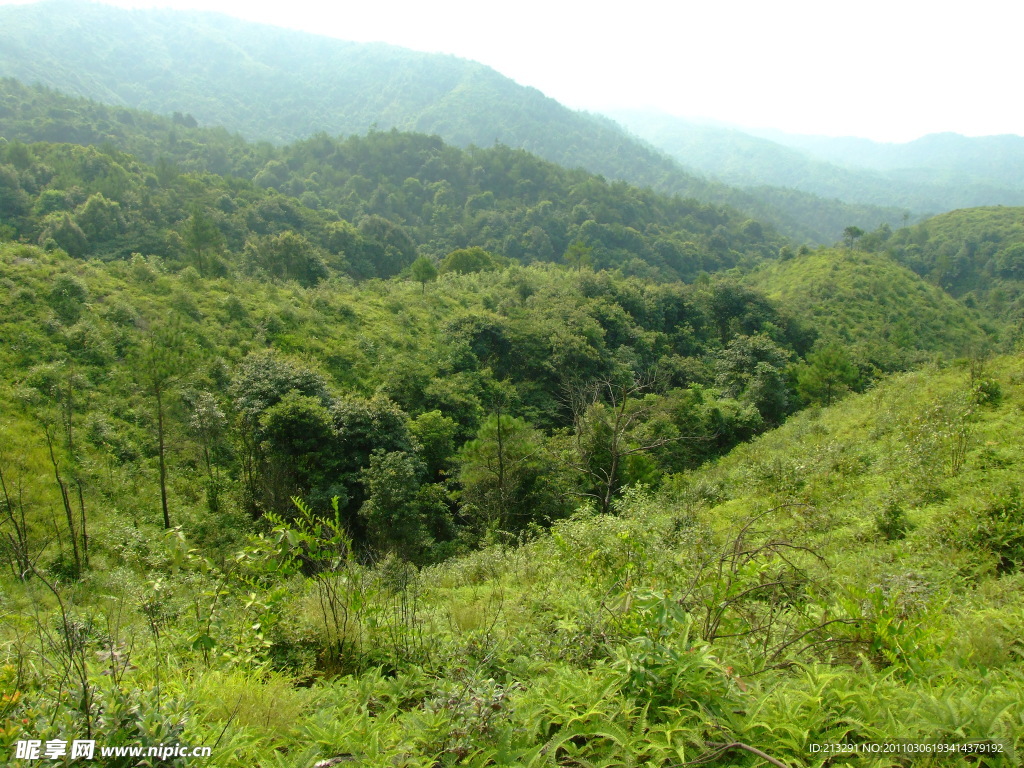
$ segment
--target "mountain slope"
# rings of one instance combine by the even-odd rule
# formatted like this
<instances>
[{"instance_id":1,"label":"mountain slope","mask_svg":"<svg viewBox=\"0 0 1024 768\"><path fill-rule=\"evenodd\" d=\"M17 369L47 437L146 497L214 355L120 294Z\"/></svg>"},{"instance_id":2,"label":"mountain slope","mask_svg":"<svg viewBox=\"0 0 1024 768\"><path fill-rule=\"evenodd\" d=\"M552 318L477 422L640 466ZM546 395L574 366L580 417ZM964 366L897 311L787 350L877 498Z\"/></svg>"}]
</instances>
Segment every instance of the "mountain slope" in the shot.
<instances>
[{"instance_id":1,"label":"mountain slope","mask_svg":"<svg viewBox=\"0 0 1024 768\"><path fill-rule=\"evenodd\" d=\"M4 600L6 750L20 737L54 741L87 726L102 744L158 744L162 738L212 746L210 764L227 768L337 760L384 768L421 756L458 765L468 753L496 765L633 764L675 765L685 755L707 755L734 766L754 748L782 764L811 767L814 744L932 743L951 737L1019 752L1024 745L1021 715L1024 615L1021 469L1024 462L1024 396L1019 357L990 361L984 371L930 368L893 379L831 407L809 411L711 465L671 477L660 492L640 485L627 489L606 516L585 507L551 525L421 569L402 562L404 551L374 560L353 556L350 536L305 489L306 504L260 527L225 489L244 473L203 471L200 455L220 466L246 448L245 411L256 406L265 468L311 472L338 430L346 439L335 458L350 462L356 437L374 478L401 512L382 521L400 532L420 508L434 536L453 521L437 492L400 492L410 454L448 471L476 449L456 453L451 414L485 415L486 372L465 366L502 320L535 322L538 298L558 317L572 298L618 326L590 277L549 272L566 290L531 295L507 318L483 310L492 289L520 293L504 276L463 276L430 286L336 284L314 291L247 280L234 282L158 273L141 260L128 269L43 253L33 246L0 244L0 309L0 398L4 403L0 465L15 496L5 528L15 546L3 548L6 567L21 553L54 585L52 594L13 568L0 569ZM167 455L175 529L161 532L155 503L154 406L131 366L162 318L184 310L182 329L210 355L168 412L175 426ZM449 368L427 391L409 386L420 407L404 413L384 396L362 397L353 369L378 380L415 362ZM50 480L54 466L85 492L90 563L86 578L77 579L59 514L63 486ZM82 683L66 675L59 645L23 642L27 631L46 632L56 616L83 628ZM39 424L47 402L75 428L78 462L60 445L48 455ZM88 717L130 705L134 718ZM92 710L77 706L75 685L90 692ZM452 332L477 332L471 345L452 344ZM404 435L404 450L370 452ZM513 276L548 282L536 266ZM543 457L533 431L530 464ZM362 487L349 467L349 490ZM76 303L82 317L65 326ZM158 679L166 696L150 695Z\"/></svg>"},{"instance_id":2,"label":"mountain slope","mask_svg":"<svg viewBox=\"0 0 1024 768\"><path fill-rule=\"evenodd\" d=\"M911 367L939 355L952 358L979 352L987 346L989 337L980 316L886 255L836 248L822 249L762 267L748 276L748 282L784 307L797 311L820 332L823 341L840 343L858 362L889 371Z\"/></svg>"},{"instance_id":3,"label":"mountain slope","mask_svg":"<svg viewBox=\"0 0 1024 768\"><path fill-rule=\"evenodd\" d=\"M148 10L130 11L68 0L54 0L26 6L0 7L0 74L105 102L169 114L176 111L207 125L219 125L253 139L280 143L317 134L362 134L372 127L436 133L450 143L488 147L497 142L527 150L566 167L577 167L672 194L733 206L801 241L834 242L850 223L870 230L884 221L896 224L897 213L858 209L789 190L740 191L690 174L661 152L634 139L610 120L569 110L534 89L522 87L482 65L448 56L419 53L384 45L357 44L240 21L212 14Z\"/></svg>"},{"instance_id":4,"label":"mountain slope","mask_svg":"<svg viewBox=\"0 0 1024 768\"><path fill-rule=\"evenodd\" d=\"M572 243L582 244L595 268L617 268L654 278L679 279L776 256L784 241L776 233L728 209L659 194L577 170L568 170L508 146L461 150L434 137L390 131L336 141L324 135L283 147L249 144L240 138L123 108L115 109L8 82L0 82L6 105L0 120L0 179L0 224L7 237L42 243L52 241L74 255L120 258L136 252L180 259L192 250L182 241L190 222L210 220L212 239L237 254L251 238L295 232L338 269L358 277L385 277L400 271L420 254L440 259L458 248L477 247L524 262L561 260ZM342 219L376 230L377 254L364 250ZM386 260L383 236L394 248Z\"/></svg>"},{"instance_id":5,"label":"mountain slope","mask_svg":"<svg viewBox=\"0 0 1024 768\"><path fill-rule=\"evenodd\" d=\"M635 181L654 185L675 172L678 191L700 192L701 180L681 174L671 161L634 141L612 123L569 110L532 88L523 88L483 65L449 56L420 53L382 44L359 44L241 21L215 14L166 11L127 11L100 5L59 1L1 9L0 72L28 83L38 83L101 101L163 113L188 112L203 124L222 125L253 139L284 143L325 131L332 135L362 134L372 127L437 133L456 145L492 146L496 141L537 152L567 167L604 163L594 171L621 177L625 167L642 174Z\"/></svg>"},{"instance_id":6,"label":"mountain slope","mask_svg":"<svg viewBox=\"0 0 1024 768\"><path fill-rule=\"evenodd\" d=\"M1018 329L1024 328L1024 208L997 206L953 211L927 220L916 226L895 232L884 247L891 256L969 305L977 306L995 319L1009 322Z\"/></svg>"},{"instance_id":7,"label":"mountain slope","mask_svg":"<svg viewBox=\"0 0 1024 768\"><path fill-rule=\"evenodd\" d=\"M987 179L992 183L1019 190L1024 189L1024 137L1017 135L1003 135L976 137L967 137L952 133L928 134L908 143L884 143L855 138L840 138L778 134L771 137L782 144L802 149L812 155L840 165L890 171L900 171L908 169L930 169L935 176L956 174L970 179Z\"/></svg>"}]
</instances>

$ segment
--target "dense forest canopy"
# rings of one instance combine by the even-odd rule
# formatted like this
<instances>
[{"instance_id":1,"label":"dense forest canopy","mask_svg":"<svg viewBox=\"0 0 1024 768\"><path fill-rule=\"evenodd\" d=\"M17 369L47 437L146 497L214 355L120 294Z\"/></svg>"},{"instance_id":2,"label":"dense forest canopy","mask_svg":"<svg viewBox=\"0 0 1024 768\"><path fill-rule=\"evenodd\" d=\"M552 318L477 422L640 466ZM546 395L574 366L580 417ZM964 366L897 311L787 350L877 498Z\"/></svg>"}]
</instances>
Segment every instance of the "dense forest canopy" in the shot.
<instances>
[{"instance_id":1,"label":"dense forest canopy","mask_svg":"<svg viewBox=\"0 0 1024 768\"><path fill-rule=\"evenodd\" d=\"M886 243L886 250L892 257L971 306L978 306L991 316L1008 321L1020 330L1024 321L1024 307L1021 302L1024 284L1024 209L999 206L951 212L928 220L915 227L897 232Z\"/></svg>"},{"instance_id":2,"label":"dense forest canopy","mask_svg":"<svg viewBox=\"0 0 1024 768\"><path fill-rule=\"evenodd\" d=\"M1002 316L973 313L878 251L920 238L916 230L856 232L842 248L794 251L767 227L735 212L568 170L509 147L457 149L432 136L383 130L343 139L320 135L285 146L255 144L177 113L168 120L4 81L9 100L0 119L0 232L8 241L8 338L23 340L8 351L13 390L21 393L40 365L78 371L62 386L47 373L36 392L52 399L58 387L93 380L96 403L127 399L126 379L103 373L139 365L166 371L135 394L157 399L156 455L136 420L104 413L104 439L126 444L120 460L141 478L157 459L163 523L184 479L167 466L178 450L162 433L186 418L186 401L222 415L221 449L203 445L208 513L220 513L222 497L254 517L289 513L295 492L321 508L336 496L349 534L361 552L401 551L416 561L459 550L498 531L515 531L569 514L574 500L589 499L606 512L622 488L690 468L783 421L796 409L863 388L879 376L934 358L976 354L1001 343ZM502 473L499 492L482 490L494 442L504 445L506 433L524 444L532 479L514 493ZM410 519L371 522L384 492ZM403 477L413 496L399 500L373 473ZM509 510L516 493L531 512ZM159 362L161 345L182 356ZM606 438L622 446L620 454L599 445Z\"/></svg>"},{"instance_id":3,"label":"dense forest canopy","mask_svg":"<svg viewBox=\"0 0 1024 768\"><path fill-rule=\"evenodd\" d=\"M5 222L19 235L34 241L56 233L55 242L74 254L124 258L134 252L203 260L203 248L189 247L187 227L209 220L213 262L220 244L237 253L252 235L275 236L289 230L303 236L316 252L309 255L357 277L391 276L410 264L418 251L439 259L457 248L478 247L519 261L560 261L573 242L587 247L592 267L618 267L651 277L692 279L696 274L772 256L784 242L768 228L724 208L664 196L577 170L569 171L508 147L459 150L434 137L390 131L342 140L322 135L282 148L248 144L221 131L189 127L185 118L161 122L80 102L82 113L71 111L57 94L23 89L5 80L13 99L0 123L11 138L38 136L76 142L81 136L91 145L8 142L4 177ZM110 226L78 221L112 217Z\"/></svg>"}]
</instances>

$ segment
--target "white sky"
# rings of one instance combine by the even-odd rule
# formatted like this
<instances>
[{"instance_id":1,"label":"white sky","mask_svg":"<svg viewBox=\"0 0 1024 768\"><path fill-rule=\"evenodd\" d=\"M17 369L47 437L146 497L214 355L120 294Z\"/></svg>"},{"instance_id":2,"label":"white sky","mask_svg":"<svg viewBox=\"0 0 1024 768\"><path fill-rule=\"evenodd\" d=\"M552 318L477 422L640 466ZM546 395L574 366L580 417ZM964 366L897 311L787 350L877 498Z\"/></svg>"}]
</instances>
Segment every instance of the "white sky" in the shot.
<instances>
[{"instance_id":1,"label":"white sky","mask_svg":"<svg viewBox=\"0 0 1024 768\"><path fill-rule=\"evenodd\" d=\"M107 0L120 6L196 8L357 41L381 41L423 51L449 53L481 62L524 85L529 85L573 108L597 111L606 108L655 108L675 115L708 118L755 128L774 128L793 133L860 136L883 141L907 141L928 133L951 131L967 135L1024 134L1024 107L1021 103L1020 8L1011 0L977 0L968 4L913 0L859 0L855 3L824 0L637 0L614 4L528 0L499 5L467 0L360 0L348 3L310 0Z\"/></svg>"}]
</instances>

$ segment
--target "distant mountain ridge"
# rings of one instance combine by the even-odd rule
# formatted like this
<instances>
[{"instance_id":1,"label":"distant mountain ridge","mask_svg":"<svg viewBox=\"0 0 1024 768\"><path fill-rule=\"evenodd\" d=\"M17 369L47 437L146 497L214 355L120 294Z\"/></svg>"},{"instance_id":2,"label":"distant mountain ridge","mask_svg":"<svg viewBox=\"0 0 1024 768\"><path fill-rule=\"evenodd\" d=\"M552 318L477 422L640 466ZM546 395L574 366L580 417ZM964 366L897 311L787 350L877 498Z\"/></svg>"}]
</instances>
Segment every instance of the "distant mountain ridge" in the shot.
<instances>
[{"instance_id":1,"label":"distant mountain ridge","mask_svg":"<svg viewBox=\"0 0 1024 768\"><path fill-rule=\"evenodd\" d=\"M360 44L246 22L211 13L123 9L72 0L48 0L30 5L0 7L0 75L109 103L167 114L188 113L202 124L222 126L252 139L283 143L323 132L334 135L362 134L372 127L434 133L456 146L504 144L528 150L548 160L669 193L730 206L772 224L797 241L833 242L849 224L869 228L901 220L902 211L871 206L851 206L788 189L741 191L687 172L661 151L636 139L608 118L572 111L534 89L519 85L484 65L449 56L416 52L381 44Z\"/></svg>"},{"instance_id":2,"label":"distant mountain ridge","mask_svg":"<svg viewBox=\"0 0 1024 768\"><path fill-rule=\"evenodd\" d=\"M780 143L803 150L812 155L840 165L890 171L912 168L930 168L938 172L954 172L976 177L983 177L1015 189L1024 189L1024 137L1012 134L974 137L967 137L953 132L929 134L907 143L883 143L863 139L779 134L776 140Z\"/></svg>"},{"instance_id":3,"label":"distant mountain ridge","mask_svg":"<svg viewBox=\"0 0 1024 768\"><path fill-rule=\"evenodd\" d=\"M886 144L863 139L792 135L766 131L749 133L738 129L702 124L659 113L623 110L608 114L644 140L676 159L684 168L742 188L757 188L765 185L797 189L807 193L859 204L902 207L918 213L937 213L965 207L1024 204L1024 138L1017 136L965 137L954 134L933 134L905 144Z\"/></svg>"}]
</instances>

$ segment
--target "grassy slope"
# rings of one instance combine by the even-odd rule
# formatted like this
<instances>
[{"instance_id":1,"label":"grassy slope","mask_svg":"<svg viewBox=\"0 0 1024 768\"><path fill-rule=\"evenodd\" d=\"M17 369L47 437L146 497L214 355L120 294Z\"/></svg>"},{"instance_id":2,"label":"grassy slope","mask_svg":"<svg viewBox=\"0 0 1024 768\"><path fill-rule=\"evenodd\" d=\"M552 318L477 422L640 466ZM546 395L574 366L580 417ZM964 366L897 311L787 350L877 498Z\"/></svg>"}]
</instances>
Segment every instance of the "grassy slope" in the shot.
<instances>
[{"instance_id":1,"label":"grassy slope","mask_svg":"<svg viewBox=\"0 0 1024 768\"><path fill-rule=\"evenodd\" d=\"M175 536L127 547L125 561L62 593L74 616L89 617L132 650L119 692L93 663L100 701L135 703L150 719L129 738L214 745L214 765L302 766L337 755L369 765L462 765L672 764L715 751L707 744L740 741L795 766L835 764L834 756L810 753L808 745L825 742L1002 739L1008 748L1024 748L1021 565L1024 554L1019 478L1024 457L1024 369L1018 356L972 371L955 367L904 374L824 411L808 412L707 468L679 477L659 497L635 491L608 520L583 514L522 547L500 545L416 574L388 562L374 569L346 565L339 585L352 612L345 675L297 688L292 684L332 635L318 608L322 586L297 574L283 582L256 567L274 550L267 540L250 543L247 557L213 568ZM18 686L24 696L12 716L31 720L37 738L70 732L69 702L51 726L54 691L43 672ZM27 589L6 579L4 637L31 658L31 645L16 640L32 634L32 604L53 605L38 583ZM736 571L719 558L731 552L742 531L745 551L770 546ZM764 651L827 619L837 622L772 656ZM719 755L712 765L761 765L749 752L737 748ZM781 605L773 633L752 630L769 604ZM934 761L916 756L913 765L962 765L962 758ZM902 765L896 758L875 757L859 765ZM159 717L151 690L158 675L161 687ZM763 585L788 584L778 595ZM158 651L151 626L162 631ZM5 667L8 688L17 673Z\"/></svg>"},{"instance_id":2,"label":"grassy slope","mask_svg":"<svg viewBox=\"0 0 1024 768\"><path fill-rule=\"evenodd\" d=\"M839 341L857 360L888 370L904 368L940 355L950 358L979 353L990 342L991 330L986 330L984 318L885 255L836 248L818 250L787 260L765 265L748 276L749 282L774 300L807 318L826 340Z\"/></svg>"}]
</instances>

